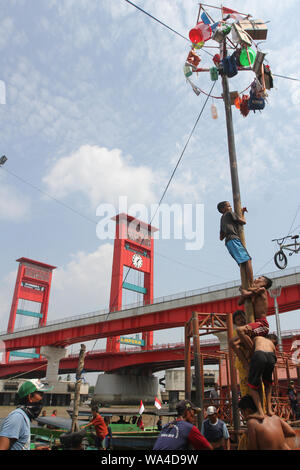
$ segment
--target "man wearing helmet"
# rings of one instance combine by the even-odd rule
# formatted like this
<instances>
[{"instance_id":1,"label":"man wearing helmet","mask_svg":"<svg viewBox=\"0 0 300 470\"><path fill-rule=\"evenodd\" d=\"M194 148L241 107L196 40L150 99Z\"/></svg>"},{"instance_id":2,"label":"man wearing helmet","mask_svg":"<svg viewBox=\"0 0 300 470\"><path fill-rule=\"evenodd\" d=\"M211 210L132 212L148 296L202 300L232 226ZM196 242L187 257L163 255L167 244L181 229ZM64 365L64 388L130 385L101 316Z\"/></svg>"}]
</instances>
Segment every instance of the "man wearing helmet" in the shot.
<instances>
[{"instance_id":1,"label":"man wearing helmet","mask_svg":"<svg viewBox=\"0 0 300 470\"><path fill-rule=\"evenodd\" d=\"M18 391L19 406L5 418L2 424L0 432L0 450L30 450L30 422L38 417L41 412L43 405L43 392L52 390L53 387L48 387L39 380L37 379L32 379L21 384ZM39 451L43 448L39 447Z\"/></svg>"}]
</instances>

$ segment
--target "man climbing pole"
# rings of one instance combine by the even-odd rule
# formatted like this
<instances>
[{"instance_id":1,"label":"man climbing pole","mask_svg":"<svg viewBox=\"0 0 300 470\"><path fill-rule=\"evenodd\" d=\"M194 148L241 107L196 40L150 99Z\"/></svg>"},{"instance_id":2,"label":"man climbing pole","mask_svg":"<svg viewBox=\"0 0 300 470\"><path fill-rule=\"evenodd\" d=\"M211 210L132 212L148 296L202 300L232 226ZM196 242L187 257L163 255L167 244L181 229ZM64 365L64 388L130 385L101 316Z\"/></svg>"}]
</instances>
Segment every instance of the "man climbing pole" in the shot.
<instances>
[{"instance_id":1,"label":"man climbing pole","mask_svg":"<svg viewBox=\"0 0 300 470\"><path fill-rule=\"evenodd\" d=\"M253 274L251 260L250 256L240 239L239 232L239 226L247 224L244 215L247 210L246 208L242 208L242 215L240 216L233 212L230 203L227 201L223 201L218 204L217 209L222 215L220 223L220 239L222 242L225 238L225 244L231 256L232 256L239 266L244 265L245 270L251 286L253 279Z\"/></svg>"}]
</instances>

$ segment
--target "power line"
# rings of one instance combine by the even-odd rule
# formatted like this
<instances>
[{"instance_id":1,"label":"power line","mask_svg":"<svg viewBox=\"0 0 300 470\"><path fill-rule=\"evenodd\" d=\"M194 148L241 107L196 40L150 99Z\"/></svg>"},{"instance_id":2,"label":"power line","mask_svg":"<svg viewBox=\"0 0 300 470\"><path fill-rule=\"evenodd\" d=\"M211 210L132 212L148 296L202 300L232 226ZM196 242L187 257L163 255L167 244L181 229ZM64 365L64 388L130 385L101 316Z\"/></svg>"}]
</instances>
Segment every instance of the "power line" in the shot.
<instances>
[{"instance_id":1,"label":"power line","mask_svg":"<svg viewBox=\"0 0 300 470\"><path fill-rule=\"evenodd\" d=\"M192 130L185 145L178 161L173 171L166 187L161 198L154 214L151 220L150 225L151 225L162 202L170 185L173 178L180 163L182 159L186 149L191 139L199 121L202 115L208 101L210 97L216 82L214 82L201 110Z\"/></svg>"},{"instance_id":2,"label":"power line","mask_svg":"<svg viewBox=\"0 0 300 470\"><path fill-rule=\"evenodd\" d=\"M146 11L129 0L125 0L126 2L130 4L137 9L162 25L173 32L174 33L182 38L187 41L190 42L190 40L186 37L158 19Z\"/></svg>"},{"instance_id":3,"label":"power line","mask_svg":"<svg viewBox=\"0 0 300 470\"><path fill-rule=\"evenodd\" d=\"M261 273L264 268L269 264L270 264L270 262L275 258L273 257L258 270L256 272L254 275L255 276L259 273Z\"/></svg>"},{"instance_id":4,"label":"power line","mask_svg":"<svg viewBox=\"0 0 300 470\"><path fill-rule=\"evenodd\" d=\"M96 224L98 223L94 220L86 216L60 200L52 196L38 187L12 172L2 167L0 168L23 183L29 186L44 195L51 199L57 203L83 218L90 222L94 223L92 224Z\"/></svg>"},{"instance_id":5,"label":"power line","mask_svg":"<svg viewBox=\"0 0 300 470\"><path fill-rule=\"evenodd\" d=\"M159 23L174 33L190 43L191 43L190 39L184 36L180 33L169 26L165 23L160 20L156 17L152 15L151 14L135 4L129 0L124 0L128 3L134 7L139 10L143 13L148 16L155 21ZM213 54L209 53L208 51L204 50L204 52L212 57L213 57Z\"/></svg>"},{"instance_id":6,"label":"power line","mask_svg":"<svg viewBox=\"0 0 300 470\"><path fill-rule=\"evenodd\" d=\"M217 84L214 82L209 93L206 98L201 110L192 129L185 145L181 154L171 175L165 189L159 202L155 212L151 220L149 225L151 225L163 200L172 181L185 152L188 145L191 139L199 121L202 115L208 101L215 85ZM116 300L118 296L122 290L123 286L126 281L130 271L131 271L132 267L129 267L121 286L112 303L112 307L114 305ZM106 320L110 313L110 312L107 313ZM141 246L144 240L144 238L140 243Z\"/></svg>"},{"instance_id":7,"label":"power line","mask_svg":"<svg viewBox=\"0 0 300 470\"><path fill-rule=\"evenodd\" d=\"M8 170L4 170L12 176L19 180L23 183L29 186L44 195L51 199L58 204L83 218L96 225L97 225L97 222L89 218L72 207L66 204L42 190L38 187L29 182L12 172ZM198 271L208 275L213 276L220 278L222 277L197 269L196 267L179 262L173 258L167 257L163 255L155 250L154 253L173 262L181 265Z\"/></svg>"},{"instance_id":8,"label":"power line","mask_svg":"<svg viewBox=\"0 0 300 470\"><path fill-rule=\"evenodd\" d=\"M188 269L192 269L203 274L207 275L224 280L226 280L224 277L214 274L201 270L200 269L196 267L179 261L166 256L156 251L155 253L161 258L165 258L167 260L182 266L188 268Z\"/></svg>"},{"instance_id":9,"label":"power line","mask_svg":"<svg viewBox=\"0 0 300 470\"><path fill-rule=\"evenodd\" d=\"M289 77L281 75L275 74L272 71L272 74L273 76L285 79L296 81L300 82L300 79L291 77Z\"/></svg>"},{"instance_id":10,"label":"power line","mask_svg":"<svg viewBox=\"0 0 300 470\"><path fill-rule=\"evenodd\" d=\"M300 207L300 205L298 205L298 207L292 223L288 233L288 236L292 235L291 234L292 228L294 224L298 214Z\"/></svg>"}]
</instances>

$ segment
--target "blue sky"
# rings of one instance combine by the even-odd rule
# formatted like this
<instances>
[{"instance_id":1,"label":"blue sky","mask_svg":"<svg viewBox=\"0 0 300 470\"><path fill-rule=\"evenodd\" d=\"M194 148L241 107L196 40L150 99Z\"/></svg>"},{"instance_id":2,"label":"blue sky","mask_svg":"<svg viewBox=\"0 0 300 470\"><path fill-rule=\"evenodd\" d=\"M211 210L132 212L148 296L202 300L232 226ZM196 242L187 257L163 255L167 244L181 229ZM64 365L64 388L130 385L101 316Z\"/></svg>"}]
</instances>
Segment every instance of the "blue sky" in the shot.
<instances>
[{"instance_id":1,"label":"blue sky","mask_svg":"<svg viewBox=\"0 0 300 470\"><path fill-rule=\"evenodd\" d=\"M0 330L6 329L16 274L17 258L24 256L56 265L48 320L86 313L108 306L113 246L112 240L99 240L96 235L97 207L101 204L112 204L117 207L119 196L127 196L129 204L154 204L158 202L205 100L204 95L196 96L184 77L183 66L189 50L189 43L147 17L123 0L1 0L0 41L0 79L6 84L6 105L0 105L1 153L7 155L8 161L0 173L0 213L2 248L0 271ZM299 121L300 83L277 78L264 111L244 118L233 108L242 202L248 208L246 232L247 247L252 256L255 273L277 271L272 259L276 248L271 239L287 234L299 205ZM215 205L222 200L232 200L223 103L214 99L220 119L212 120L209 100L164 201L169 204L204 204L204 244L202 250L186 251L185 240L156 240L154 295L158 297L239 279L239 269L219 240L219 216ZM298 2L291 0L275 4L269 0L264 2L233 0L228 6L269 22L268 40L260 46L275 73L299 78ZM197 20L198 4L195 0L135 0L138 5L186 36ZM243 90L255 77L252 72L245 72L230 80L230 90ZM282 329L300 328L299 311L282 316ZM161 332L154 335L155 342L171 342L182 337L182 332ZM210 75L200 74L192 80L207 92L211 86ZM210 55L201 52L203 66L212 67ZM289 267L300 265L300 260L297 255L289 258ZM213 91L220 97L221 89L220 79ZM300 213L293 226L300 225ZM126 301L134 302L136 298L130 295Z\"/></svg>"}]
</instances>

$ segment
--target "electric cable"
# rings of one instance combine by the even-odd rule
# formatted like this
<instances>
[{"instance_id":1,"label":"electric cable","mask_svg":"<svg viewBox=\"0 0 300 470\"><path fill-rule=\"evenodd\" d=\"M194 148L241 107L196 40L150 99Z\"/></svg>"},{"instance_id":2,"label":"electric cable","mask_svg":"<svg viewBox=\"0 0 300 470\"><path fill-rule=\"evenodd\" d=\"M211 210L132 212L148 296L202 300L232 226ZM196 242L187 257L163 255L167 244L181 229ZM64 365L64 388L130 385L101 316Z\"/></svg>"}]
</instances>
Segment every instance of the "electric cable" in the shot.
<instances>
[{"instance_id":1,"label":"electric cable","mask_svg":"<svg viewBox=\"0 0 300 470\"><path fill-rule=\"evenodd\" d=\"M29 186L44 195L51 199L57 203L83 218L90 222L94 223L92 224L96 224L98 223L94 220L86 216L73 208L60 200L52 196L46 192L42 190L33 184L27 181L21 177L1 166L1 170L4 171L14 177L21 181L23 183Z\"/></svg>"},{"instance_id":2,"label":"electric cable","mask_svg":"<svg viewBox=\"0 0 300 470\"><path fill-rule=\"evenodd\" d=\"M173 179L180 163L182 159L188 145L193 135L196 128L205 108L208 101L215 85L217 84L214 82L208 95L204 103L200 112L192 129L185 145L171 175L164 191L157 206L156 210L150 221L149 225L151 226L152 223L164 198ZM131 271L132 267L128 267L128 270L122 283L122 284L111 305L113 306L123 287L124 283L125 283L130 271ZM107 312L106 321L108 317L111 312ZM144 238L140 243L141 246L144 240Z\"/></svg>"},{"instance_id":3,"label":"electric cable","mask_svg":"<svg viewBox=\"0 0 300 470\"><path fill-rule=\"evenodd\" d=\"M35 185L31 183L20 177L14 173L6 169L5 171L23 183L29 186L42 194L46 196L58 204L67 209L89 221L97 225L97 222L81 213L70 206L64 203L60 200L52 196ZM167 259L170 261L200 272L211 276L216 278L225 279L217 275L200 270L194 266L185 264L181 262L179 262L173 258L167 257L155 250L153 252L163 258ZM3 166L0 168L4 170Z\"/></svg>"},{"instance_id":4,"label":"electric cable","mask_svg":"<svg viewBox=\"0 0 300 470\"><path fill-rule=\"evenodd\" d=\"M276 74L275 75L272 71L272 74L273 76L289 80L296 81L300 82L300 79L292 77L285 76Z\"/></svg>"},{"instance_id":5,"label":"electric cable","mask_svg":"<svg viewBox=\"0 0 300 470\"><path fill-rule=\"evenodd\" d=\"M298 205L298 207L292 223L288 233L288 236L290 236L292 231L293 226L297 217L300 207L300 205Z\"/></svg>"},{"instance_id":6,"label":"electric cable","mask_svg":"<svg viewBox=\"0 0 300 470\"><path fill-rule=\"evenodd\" d=\"M156 17L152 15L146 11L129 0L124 0L128 3L143 13L159 23L174 33L190 43L191 43L190 39L184 36L183 35L172 28L165 23L161 21ZM212 57L213 57L213 54L209 53L208 51L204 50L204 52Z\"/></svg>"},{"instance_id":7,"label":"electric cable","mask_svg":"<svg viewBox=\"0 0 300 470\"><path fill-rule=\"evenodd\" d=\"M146 11L129 0L125 0L125 1L133 6L137 9L162 25L173 32L174 33L189 42L191 41L186 37L158 19Z\"/></svg>"}]
</instances>

